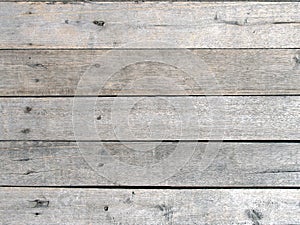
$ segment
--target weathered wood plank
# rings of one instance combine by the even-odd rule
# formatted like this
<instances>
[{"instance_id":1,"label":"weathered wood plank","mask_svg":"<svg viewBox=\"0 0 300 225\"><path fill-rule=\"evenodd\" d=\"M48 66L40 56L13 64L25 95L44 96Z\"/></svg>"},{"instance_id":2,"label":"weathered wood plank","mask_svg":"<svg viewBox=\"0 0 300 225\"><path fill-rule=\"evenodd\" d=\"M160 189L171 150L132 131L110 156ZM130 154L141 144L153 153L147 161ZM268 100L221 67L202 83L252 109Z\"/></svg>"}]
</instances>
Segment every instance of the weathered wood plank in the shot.
<instances>
[{"instance_id":1,"label":"weathered wood plank","mask_svg":"<svg viewBox=\"0 0 300 225\"><path fill-rule=\"evenodd\" d=\"M96 98L92 97L68 98L0 98L0 111L1 119L0 140L75 140L74 133L77 140L300 140L299 130L300 116L300 96L251 96L219 97L211 96L209 97L104 97Z\"/></svg>"},{"instance_id":2,"label":"weathered wood plank","mask_svg":"<svg viewBox=\"0 0 300 225\"><path fill-rule=\"evenodd\" d=\"M84 0L30 0L32 1L26 0L0 0L0 2L46 2L50 4L55 4L60 3L69 4L67 3L74 4L84 2L133 2L139 4L141 4L145 2L146 1L138 0L92 0L88 1ZM240 2L249 1L247 0L228 0L224 1L220 0L209 1L199 0L192 0L194 1L188 0L172 0L172 2ZM277 0L255 0L251 2L285 2L287 1ZM158 0L150 0L146 2L162 2L164 1ZM288 2L298 2L295 0L291 0Z\"/></svg>"},{"instance_id":3,"label":"weathered wood plank","mask_svg":"<svg viewBox=\"0 0 300 225\"><path fill-rule=\"evenodd\" d=\"M55 224L152 224L218 224L222 225L229 224L245 225L262 224L272 224L276 225L287 224L299 224L300 218L299 198L300 194L299 190L188 190L140 190L82 189L61 189L57 188L53 189L41 188L0 188L1 205L0 206L0 217L3 224L14 225L23 224L25 220L30 225Z\"/></svg>"},{"instance_id":4,"label":"weathered wood plank","mask_svg":"<svg viewBox=\"0 0 300 225\"><path fill-rule=\"evenodd\" d=\"M79 150L78 145L72 142L0 142L0 185L21 185L42 186L69 185L73 186L80 185L114 185L119 184L121 180L114 180L110 177L104 178L94 165L101 165L105 171L107 166L100 160L108 153L118 160L128 165L145 166L158 162L169 157L179 143L154 143L155 147L149 150L148 144L143 142L129 143L116 143L108 142L103 144L98 152L89 151L89 159L85 153ZM299 165L300 153L299 143L219 143L217 153L208 163L204 156L208 143L200 143L195 147L195 143L182 143L186 152L196 149L191 159L188 159L186 164L178 167L173 174L166 176L166 179L154 184L145 181L139 185L151 185L163 186L167 185L176 186L270 186L300 186L300 163ZM130 149L125 145L129 144L134 147ZM112 173L119 172L114 167ZM135 186L138 181L130 183ZM164 174L164 169L159 173ZM93 142L87 145L93 146ZM141 149L137 153L136 149Z\"/></svg>"},{"instance_id":5,"label":"weathered wood plank","mask_svg":"<svg viewBox=\"0 0 300 225\"><path fill-rule=\"evenodd\" d=\"M196 72L197 77L192 77L173 67L151 62L137 63L124 68L110 78L100 90L91 85L87 88L83 94L88 95L94 94L105 95L157 95L161 94L168 95L185 95L189 94L202 95L216 94L227 95L252 95L300 94L300 70L300 49L236 50L221 50L192 50L191 52L205 63L203 70L209 70L215 77L219 87L214 89L206 88L211 84L206 77ZM97 58L105 57L107 51L103 50L78 51L66 50L62 51L56 50L47 51L27 50L8 51L4 50L0 55L0 72L1 76L0 91L0 96L37 96L58 95L71 96L75 95L78 82L84 73L97 62ZM95 72L93 75L96 82L101 74ZM143 54L144 50L136 50L136 54ZM190 83L191 78L195 79L197 84Z\"/></svg>"},{"instance_id":6,"label":"weathered wood plank","mask_svg":"<svg viewBox=\"0 0 300 225\"><path fill-rule=\"evenodd\" d=\"M11 48L121 48L127 47L142 48L300 48L299 32L300 14L300 3L292 2L225 2L147 2L140 4L129 2L110 2L104 3L90 2L74 4L67 4L59 3L55 4L37 3L18 3L6 2L1 4L0 48L4 49ZM146 44L147 40L151 42Z\"/></svg>"}]
</instances>

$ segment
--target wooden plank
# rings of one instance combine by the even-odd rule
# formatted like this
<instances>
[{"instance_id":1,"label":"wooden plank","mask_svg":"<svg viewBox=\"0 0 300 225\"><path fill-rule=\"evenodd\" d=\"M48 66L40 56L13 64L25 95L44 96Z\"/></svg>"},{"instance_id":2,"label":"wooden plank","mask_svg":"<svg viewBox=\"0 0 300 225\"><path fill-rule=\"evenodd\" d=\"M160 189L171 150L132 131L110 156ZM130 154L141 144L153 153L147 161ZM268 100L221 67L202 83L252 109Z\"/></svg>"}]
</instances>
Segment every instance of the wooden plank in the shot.
<instances>
[{"instance_id":1,"label":"wooden plank","mask_svg":"<svg viewBox=\"0 0 300 225\"><path fill-rule=\"evenodd\" d=\"M0 140L75 140L74 134L77 140L299 140L300 136L299 129L300 96L249 96L219 97L211 96L209 97L105 97L95 98L91 97L65 98L0 98L0 111L1 119Z\"/></svg>"},{"instance_id":2,"label":"wooden plank","mask_svg":"<svg viewBox=\"0 0 300 225\"><path fill-rule=\"evenodd\" d=\"M245 225L272 224L276 225L283 224L299 224L300 216L299 202L300 192L299 190L222 190L143 190L139 189L131 190L93 189L63 189L57 188L53 189L41 188L0 188L1 203L0 208L1 214L0 218L3 223L8 225L21 224L26 221L33 225L52 224L161 224L229 224Z\"/></svg>"},{"instance_id":3,"label":"wooden plank","mask_svg":"<svg viewBox=\"0 0 300 225\"><path fill-rule=\"evenodd\" d=\"M138 167L148 166L163 160L176 150L178 143L170 142L154 143L154 149L148 149L149 144L144 142L118 143L107 142L101 145L98 152L89 151L87 156L84 151L80 151L78 145L72 142L0 142L0 185L19 186L27 185L34 186L54 186L58 185L65 186L90 185L94 186L101 185L110 185L125 184L119 180L115 180L110 176L105 177L102 169L106 170L107 165L101 162L108 152L115 159L129 165L134 165ZM139 185L174 186L251 186L300 186L300 163L299 165L300 153L299 143L219 143L218 148L214 157L204 159L204 154L209 144L201 142L197 144L188 142L182 144L185 152L194 151L193 156L183 165L177 167L171 175L166 175L165 179L153 184L148 181L144 181ZM118 173L117 168L113 168L112 173ZM159 174L164 174L166 170L160 170ZM129 185L136 185L138 181L134 181ZM99 172L95 165L101 165ZM88 147L94 144L88 142ZM107 164L113 163L111 159ZM128 148L129 143L132 148Z\"/></svg>"},{"instance_id":4,"label":"wooden plank","mask_svg":"<svg viewBox=\"0 0 300 225\"><path fill-rule=\"evenodd\" d=\"M81 0L30 0L32 1L26 0L0 0L0 2L46 2L49 4L56 4L61 2L62 3L69 4L67 3L74 4L78 4L82 2L133 2L137 4L141 4L145 2L141 0L125 0L127 1L121 0L93 0L89 1ZM220 0L215 0L212 2L243 2L248 0L228 0L224 1ZM256 0L252 2L285 2L281 0L257 0ZM189 2L189 0L172 0L172 2ZM163 2L160 0L152 0L148 2ZM197 1L191 1L194 2L204 2L206 1L199 0ZM295 0L291 0L288 2L298 2Z\"/></svg>"},{"instance_id":5,"label":"wooden plank","mask_svg":"<svg viewBox=\"0 0 300 225\"><path fill-rule=\"evenodd\" d=\"M209 70L215 77L219 87L213 89L207 88L211 83L200 73L195 72L194 78L198 84L190 84L191 76L173 67L151 62L137 63L124 68L110 78L100 90L91 85L81 94L92 95L96 93L100 95L161 95L185 95L189 94L202 95L253 95L300 94L299 86L300 78L299 49L237 50L205 50L192 50L191 53L205 62L203 70ZM107 51L103 50L83 50L79 51L69 50L60 51L56 50L47 51L33 50L18 51L2 50L0 56L0 72L1 76L0 91L0 96L55 96L59 95L68 96L75 96L78 83L83 74L91 67L97 63L93 63L93 59L104 57ZM95 80L99 80L100 73L92 73ZM146 50L136 50L136 54L142 55ZM168 85L168 82L176 85ZM104 74L110 73L107 70Z\"/></svg>"},{"instance_id":6,"label":"wooden plank","mask_svg":"<svg viewBox=\"0 0 300 225\"><path fill-rule=\"evenodd\" d=\"M55 4L39 3L23 3L3 2L1 6L0 48L4 49L13 48L122 48L130 47L135 48L272 48L300 48L299 31L300 16L299 12L300 4L296 2L200 2L147 2L140 4L129 2L109 2L105 3L90 2L75 4L67 4L59 3Z\"/></svg>"}]
</instances>

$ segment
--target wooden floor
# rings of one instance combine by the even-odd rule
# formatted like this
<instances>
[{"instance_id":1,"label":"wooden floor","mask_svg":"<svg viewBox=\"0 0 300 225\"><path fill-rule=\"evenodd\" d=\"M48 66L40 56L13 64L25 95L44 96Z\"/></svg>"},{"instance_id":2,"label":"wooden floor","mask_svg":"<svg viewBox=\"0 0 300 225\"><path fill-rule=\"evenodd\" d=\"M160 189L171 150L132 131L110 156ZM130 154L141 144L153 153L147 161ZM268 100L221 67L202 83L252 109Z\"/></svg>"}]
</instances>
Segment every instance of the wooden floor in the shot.
<instances>
[{"instance_id":1,"label":"wooden floor","mask_svg":"<svg viewBox=\"0 0 300 225\"><path fill-rule=\"evenodd\" d=\"M49 2L41 1L0 1L0 225L102 224L125 225L176 225L300 225L300 103L300 2L240 2L140 1L125 2L119 1Z\"/></svg>"}]
</instances>

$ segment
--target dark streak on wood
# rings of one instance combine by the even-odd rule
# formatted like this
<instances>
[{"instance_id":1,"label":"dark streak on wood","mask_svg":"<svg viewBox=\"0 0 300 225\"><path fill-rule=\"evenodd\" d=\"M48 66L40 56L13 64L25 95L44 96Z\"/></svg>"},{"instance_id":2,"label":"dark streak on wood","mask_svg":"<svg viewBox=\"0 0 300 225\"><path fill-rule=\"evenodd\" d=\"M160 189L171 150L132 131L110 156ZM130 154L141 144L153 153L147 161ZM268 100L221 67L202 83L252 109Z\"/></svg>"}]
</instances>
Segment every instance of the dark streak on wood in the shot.
<instances>
[{"instance_id":1,"label":"dark streak on wood","mask_svg":"<svg viewBox=\"0 0 300 225\"><path fill-rule=\"evenodd\" d=\"M26 64L30 67L35 68L39 68L48 69L48 67L40 63L37 63L33 64Z\"/></svg>"},{"instance_id":2,"label":"dark streak on wood","mask_svg":"<svg viewBox=\"0 0 300 225\"><path fill-rule=\"evenodd\" d=\"M300 173L300 169L298 170L288 170L278 169L276 170L267 170L260 172L255 172L258 174L263 174L274 173L272 174L281 173Z\"/></svg>"},{"instance_id":3,"label":"dark streak on wood","mask_svg":"<svg viewBox=\"0 0 300 225\"><path fill-rule=\"evenodd\" d=\"M98 26L103 27L105 24L105 22L103 21L94 20L93 23L94 24Z\"/></svg>"},{"instance_id":4,"label":"dark streak on wood","mask_svg":"<svg viewBox=\"0 0 300 225\"><path fill-rule=\"evenodd\" d=\"M30 129L28 128L24 128L26 129L23 129L22 128L21 133L26 134L30 133Z\"/></svg>"},{"instance_id":5,"label":"dark streak on wood","mask_svg":"<svg viewBox=\"0 0 300 225\"><path fill-rule=\"evenodd\" d=\"M262 224L258 221L261 220L263 218L263 214L257 210L251 209L250 210L246 210L246 213L249 219L251 219L253 223L253 225L260 225Z\"/></svg>"},{"instance_id":6,"label":"dark streak on wood","mask_svg":"<svg viewBox=\"0 0 300 225\"><path fill-rule=\"evenodd\" d=\"M36 199L37 200L29 201L34 203L36 204L32 207L35 208L48 208L49 206L50 201L46 200Z\"/></svg>"}]
</instances>

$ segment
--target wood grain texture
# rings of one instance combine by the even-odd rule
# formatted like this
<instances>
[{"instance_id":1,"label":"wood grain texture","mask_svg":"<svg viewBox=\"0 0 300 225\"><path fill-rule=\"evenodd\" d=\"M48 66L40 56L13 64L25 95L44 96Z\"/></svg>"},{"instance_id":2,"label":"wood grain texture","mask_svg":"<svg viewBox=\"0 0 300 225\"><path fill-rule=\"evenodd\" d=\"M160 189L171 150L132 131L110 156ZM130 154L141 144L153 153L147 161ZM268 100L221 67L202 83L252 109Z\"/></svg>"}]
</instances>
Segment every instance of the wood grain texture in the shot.
<instances>
[{"instance_id":1,"label":"wood grain texture","mask_svg":"<svg viewBox=\"0 0 300 225\"><path fill-rule=\"evenodd\" d=\"M212 90L205 88L212 84L200 72L195 78L197 84L191 84L191 77L180 70L171 66L150 62L132 64L112 75L101 90L97 89L91 84L85 91L83 95L92 95L96 93L100 95L184 95L192 94L199 95L253 95L300 94L300 50L296 49L240 50L205 50L190 50L193 54L205 63L203 70L209 70L215 77L219 87ZM0 55L0 73L1 77L0 96L71 96L75 95L77 86L84 73L90 68L100 63L97 58L105 57L108 51L102 50L65 50L61 51L57 50L19 50L15 51L3 50ZM95 72L92 76L97 81L103 75ZM134 51L142 55L146 50ZM171 81L176 85L170 85Z\"/></svg>"},{"instance_id":2,"label":"wood grain texture","mask_svg":"<svg viewBox=\"0 0 300 225\"><path fill-rule=\"evenodd\" d=\"M76 134L76 140L299 140L300 136L299 129L299 122L300 96L279 96L223 97L211 97L107 97L95 98L91 97L71 98L0 98L0 111L1 119L0 140L75 140L74 134Z\"/></svg>"},{"instance_id":3,"label":"wood grain texture","mask_svg":"<svg viewBox=\"0 0 300 225\"><path fill-rule=\"evenodd\" d=\"M177 224L254 225L300 225L300 190L294 188L300 187L300 98L299 94L300 72L300 2L143 2L139 1L119 2L76 1L48 2L16 2L0 0L0 225L105 224L152 224L173 225ZM181 60L176 59L174 64L164 64L151 60L131 61L148 55L149 51L158 51L165 60L181 55ZM179 51L189 47L191 57L187 57ZM120 61L123 68L110 74ZM110 49L120 52L109 59ZM262 187L275 188L288 187L292 189L258 189ZM146 189L137 189L138 185L158 188ZM182 65L191 70L187 74ZM99 90L99 84L105 82L104 86ZM90 72L90 77L83 76ZM72 98L77 93L80 97ZM245 189L234 189L241 186ZM170 186L175 189L165 189Z\"/></svg>"},{"instance_id":4,"label":"wood grain texture","mask_svg":"<svg viewBox=\"0 0 300 225\"><path fill-rule=\"evenodd\" d=\"M92 0L88 1L84 0L30 0L32 1L26 0L0 0L0 2L47 2L50 4L64 3L67 4L74 4L84 2L133 2L139 4L141 4L145 2L146 1L138 0ZM233 0L228 0L224 1L220 0L209 1L197 0L172 0L172 2L247 2L247 0L237 0L239 1ZM278 0L272 0L274 1L266 0L255 0L251 2L284 2L286 1ZM163 2L160 0L150 0L146 2ZM291 0L288 2L296 2L295 0Z\"/></svg>"},{"instance_id":5,"label":"wood grain texture","mask_svg":"<svg viewBox=\"0 0 300 225\"><path fill-rule=\"evenodd\" d=\"M2 200L0 207L0 217L3 224L13 225L17 225L21 224L25 221L32 225L55 224L62 224L66 225L77 224L165 224L217 224L221 225L232 224L242 225L265 224L272 224L276 225L287 224L299 224L300 217L299 200L300 194L299 190L185 190L122 190L100 189L63 189L25 188L0 188L0 196Z\"/></svg>"},{"instance_id":6,"label":"wood grain texture","mask_svg":"<svg viewBox=\"0 0 300 225\"><path fill-rule=\"evenodd\" d=\"M112 155L114 159L127 164L141 167L156 163L170 156L178 144L165 142L155 144L154 149L148 149L147 143L139 142L129 144L134 147L129 148L126 143L116 143L108 142L103 144L99 149L100 154L89 150L90 158L86 157L85 151L80 151L78 145L72 142L0 142L0 185L19 186L27 185L34 186L64 186L68 185L73 186L90 185L94 186L101 185L117 185L118 181L103 176L93 165L99 165L105 170L107 165L101 162L101 157L106 157L107 153ZM263 186L300 186L300 163L299 165L300 153L299 143L220 143L218 152L210 162L206 162L204 156L208 143L198 142L197 148L194 143L182 143L186 151L195 148L194 154L182 168L177 168L172 175L165 180L154 185L159 186L221 186L250 186L254 187ZM141 185L150 185L145 182ZM93 146L93 142L87 145ZM164 174L163 170L158 173ZM135 149L143 150L137 152ZM206 168L202 166L208 164Z\"/></svg>"},{"instance_id":7,"label":"wood grain texture","mask_svg":"<svg viewBox=\"0 0 300 225\"><path fill-rule=\"evenodd\" d=\"M15 48L122 48L126 47L141 48L300 48L299 32L300 20L299 10L300 4L293 2L225 2L147 2L140 4L129 2L111 2L103 3L91 2L72 4L59 3L55 4L39 3L18 3L6 2L1 4L0 49Z\"/></svg>"}]
</instances>

